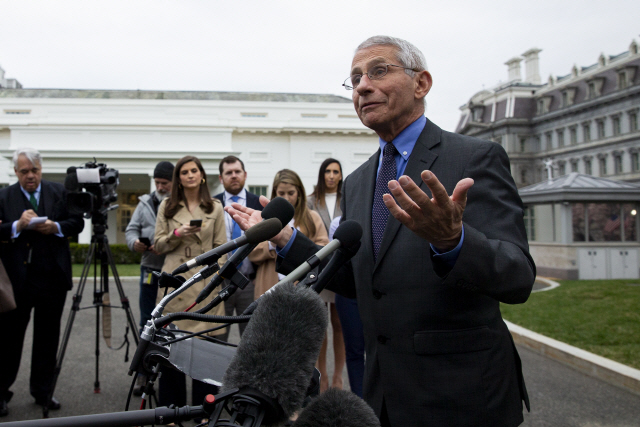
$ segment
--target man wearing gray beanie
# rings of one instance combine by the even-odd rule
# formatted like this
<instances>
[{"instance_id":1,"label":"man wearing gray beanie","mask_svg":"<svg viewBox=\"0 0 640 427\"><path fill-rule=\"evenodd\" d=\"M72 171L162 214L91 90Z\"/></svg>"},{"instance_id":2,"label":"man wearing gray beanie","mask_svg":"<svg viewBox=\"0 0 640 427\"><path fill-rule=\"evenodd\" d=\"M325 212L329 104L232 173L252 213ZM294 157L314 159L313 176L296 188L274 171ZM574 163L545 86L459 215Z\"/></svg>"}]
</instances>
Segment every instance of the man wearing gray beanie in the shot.
<instances>
[{"instance_id":1,"label":"man wearing gray beanie","mask_svg":"<svg viewBox=\"0 0 640 427\"><path fill-rule=\"evenodd\" d=\"M153 176L156 190L147 195L139 196L139 202L125 231L127 245L133 251L142 253L139 301L140 309L140 324L142 328L151 317L151 312L155 306L158 287L158 282L153 272L161 272L165 256L157 253L153 245L155 230L157 211L162 200L170 195L174 169L174 165L167 161L161 161L155 167ZM139 376L134 392L135 395L141 395L146 380L143 376Z\"/></svg>"}]
</instances>

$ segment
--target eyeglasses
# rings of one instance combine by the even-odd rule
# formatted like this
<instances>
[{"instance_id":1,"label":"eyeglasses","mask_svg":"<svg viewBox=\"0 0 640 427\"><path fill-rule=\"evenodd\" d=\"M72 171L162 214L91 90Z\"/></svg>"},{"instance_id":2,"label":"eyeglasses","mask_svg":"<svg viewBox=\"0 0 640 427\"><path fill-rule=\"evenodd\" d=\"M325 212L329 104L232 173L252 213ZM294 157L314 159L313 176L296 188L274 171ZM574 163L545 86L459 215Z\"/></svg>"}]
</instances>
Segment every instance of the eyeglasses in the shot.
<instances>
[{"instance_id":1,"label":"eyeglasses","mask_svg":"<svg viewBox=\"0 0 640 427\"><path fill-rule=\"evenodd\" d=\"M406 67L398 65L390 64L377 64L371 69L366 73L370 80L374 80L381 79L388 73L388 66L396 67L408 70L411 70L415 72L419 72L420 70L414 68ZM346 90L352 90L356 88L360 84L363 74L354 74L346 79L342 85Z\"/></svg>"}]
</instances>

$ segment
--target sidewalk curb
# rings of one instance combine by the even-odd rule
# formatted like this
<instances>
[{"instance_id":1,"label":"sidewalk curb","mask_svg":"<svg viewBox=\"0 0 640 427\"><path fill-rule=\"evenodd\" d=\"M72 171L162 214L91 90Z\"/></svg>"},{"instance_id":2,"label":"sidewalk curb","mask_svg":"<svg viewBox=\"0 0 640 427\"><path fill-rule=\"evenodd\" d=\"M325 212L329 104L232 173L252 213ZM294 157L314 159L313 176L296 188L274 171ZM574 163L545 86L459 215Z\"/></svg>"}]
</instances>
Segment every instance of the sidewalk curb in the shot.
<instances>
[{"instance_id":1,"label":"sidewalk curb","mask_svg":"<svg viewBox=\"0 0 640 427\"><path fill-rule=\"evenodd\" d=\"M505 320L516 344L522 345L540 354L569 366L579 371L602 380L611 384L625 389L640 396L640 371L622 364L534 332L514 324Z\"/></svg>"}]
</instances>

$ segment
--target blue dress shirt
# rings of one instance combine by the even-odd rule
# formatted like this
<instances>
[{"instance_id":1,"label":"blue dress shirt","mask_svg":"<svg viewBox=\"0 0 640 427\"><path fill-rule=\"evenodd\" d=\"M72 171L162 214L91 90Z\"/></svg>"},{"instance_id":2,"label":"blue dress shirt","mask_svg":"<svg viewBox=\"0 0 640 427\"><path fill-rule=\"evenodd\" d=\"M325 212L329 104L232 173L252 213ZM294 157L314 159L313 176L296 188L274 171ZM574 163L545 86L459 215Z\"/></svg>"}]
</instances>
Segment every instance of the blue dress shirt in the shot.
<instances>
[{"instance_id":1,"label":"blue dress shirt","mask_svg":"<svg viewBox=\"0 0 640 427\"><path fill-rule=\"evenodd\" d=\"M427 120L426 116L421 116L401 132L392 142L395 146L398 152L395 157L397 169L396 179L400 178L404 173L410 156L416 143L426 124ZM439 252L433 245L429 245L434 252L434 257L440 259L452 268L458 257L464 238L464 226L463 226L460 240L457 246L450 251L443 253ZM277 255L285 257L295 238L297 231L294 229L290 240L284 248L276 248ZM378 164L378 173L381 167L384 148L389 143L380 138L379 141L381 151L380 152Z\"/></svg>"}]
</instances>

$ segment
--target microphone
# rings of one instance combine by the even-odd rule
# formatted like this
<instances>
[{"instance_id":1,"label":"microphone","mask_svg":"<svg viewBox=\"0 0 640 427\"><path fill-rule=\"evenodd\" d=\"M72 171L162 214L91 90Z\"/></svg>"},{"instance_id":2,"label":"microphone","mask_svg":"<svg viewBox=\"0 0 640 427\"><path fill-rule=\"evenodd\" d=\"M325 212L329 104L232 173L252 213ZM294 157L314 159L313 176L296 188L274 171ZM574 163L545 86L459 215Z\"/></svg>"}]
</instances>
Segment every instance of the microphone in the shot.
<instances>
[{"instance_id":1,"label":"microphone","mask_svg":"<svg viewBox=\"0 0 640 427\"><path fill-rule=\"evenodd\" d=\"M352 392L331 388L315 399L302 411L297 419L292 425L294 427L380 427L380 423L373 410L367 403Z\"/></svg>"},{"instance_id":2,"label":"microphone","mask_svg":"<svg viewBox=\"0 0 640 427\"><path fill-rule=\"evenodd\" d=\"M246 244L256 244L266 240L270 239L279 233L283 228L280 220L274 217L265 220L255 225L247 230L244 235L223 244L182 264L173 271L170 275L176 275L185 272L194 267L206 264L209 265L217 261L221 256Z\"/></svg>"},{"instance_id":3,"label":"microphone","mask_svg":"<svg viewBox=\"0 0 640 427\"><path fill-rule=\"evenodd\" d=\"M334 234L334 239L303 263L280 282L278 284L285 281L295 281L300 279L313 268L317 266L329 255L340 247L351 247L358 243L362 236L362 227L356 221L350 220L346 220L339 225Z\"/></svg>"},{"instance_id":4,"label":"microphone","mask_svg":"<svg viewBox=\"0 0 640 427\"><path fill-rule=\"evenodd\" d=\"M245 309L242 315L247 315L253 313L263 297L273 291L282 284L288 282L294 282L302 278L307 272L316 267L329 255L341 247L352 248L357 244L359 249L360 240L362 236L362 227L356 221L350 220L346 220L341 223L334 233L334 239L318 251L283 279L265 292L265 294L254 301ZM337 268L328 276L327 281L333 276L341 264ZM358 250L356 247L354 254ZM346 259L351 259L352 255Z\"/></svg>"},{"instance_id":5,"label":"microphone","mask_svg":"<svg viewBox=\"0 0 640 427\"><path fill-rule=\"evenodd\" d=\"M327 311L321 298L311 289L287 283L265 296L248 324L235 354L223 378L222 391L239 388L241 392L234 398L234 404L250 406L257 410L258 414L253 424L241 419L241 425L273 425L285 421L301 407L311 380L327 326ZM240 411L238 415L249 417L252 411Z\"/></svg>"},{"instance_id":6,"label":"microphone","mask_svg":"<svg viewBox=\"0 0 640 427\"><path fill-rule=\"evenodd\" d=\"M289 223L293 217L295 212L295 208L285 199L281 197L276 197L267 204L262 211L262 219L278 218L280 221L283 227Z\"/></svg>"},{"instance_id":7,"label":"microphone","mask_svg":"<svg viewBox=\"0 0 640 427\"><path fill-rule=\"evenodd\" d=\"M357 253L361 245L361 241L358 241L350 247L342 246L337 249L328 263L322 270L318 276L316 282L310 287L319 294L323 290L339 269Z\"/></svg>"},{"instance_id":8,"label":"microphone","mask_svg":"<svg viewBox=\"0 0 640 427\"><path fill-rule=\"evenodd\" d=\"M237 268L243 261L253 250L257 244L246 244L231 256L219 271L201 291L195 301L198 304L209 296L214 289L221 284L225 278L230 279L237 273L242 274L237 271ZM270 220L278 221L275 217ZM246 283L242 285L243 290L246 285Z\"/></svg>"},{"instance_id":9,"label":"microphone","mask_svg":"<svg viewBox=\"0 0 640 427\"><path fill-rule=\"evenodd\" d=\"M226 278L230 278L237 273L237 268L242 262L257 245L257 243L251 243L238 250L231 256L220 270L202 290L196 299L196 303L199 303L209 296L214 289ZM281 222L281 229L289 223L293 217L295 211L293 206L285 199L281 197L276 197L269 202L262 211L263 222L276 218Z\"/></svg>"}]
</instances>

